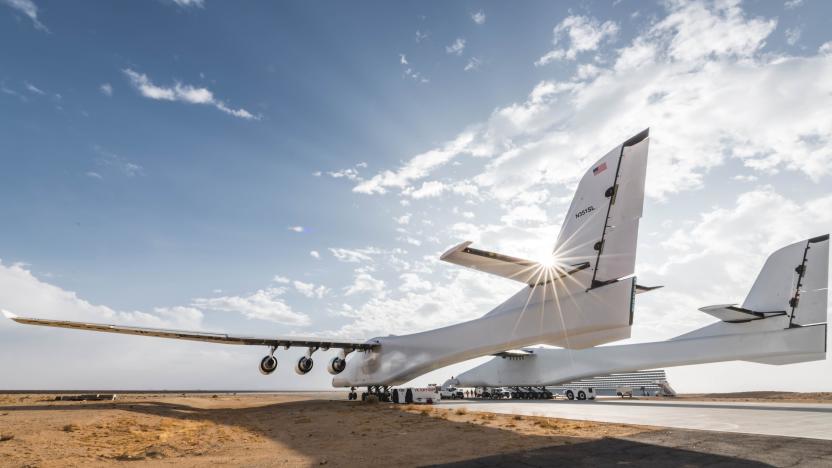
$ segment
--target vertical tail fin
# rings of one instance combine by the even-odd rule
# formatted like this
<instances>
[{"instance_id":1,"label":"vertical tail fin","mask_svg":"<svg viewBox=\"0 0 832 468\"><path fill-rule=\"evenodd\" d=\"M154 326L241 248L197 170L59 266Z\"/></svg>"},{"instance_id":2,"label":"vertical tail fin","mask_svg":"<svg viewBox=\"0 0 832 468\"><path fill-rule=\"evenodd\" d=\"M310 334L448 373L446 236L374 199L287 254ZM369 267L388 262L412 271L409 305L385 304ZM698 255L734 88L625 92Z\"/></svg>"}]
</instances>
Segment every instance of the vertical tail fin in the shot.
<instances>
[{"instance_id":1,"label":"vertical tail fin","mask_svg":"<svg viewBox=\"0 0 832 468\"><path fill-rule=\"evenodd\" d=\"M595 163L581 179L557 240L553 254L557 264L564 268L585 263L590 263L586 283L588 288L604 284L634 273L635 257L639 220L642 215L649 135L648 128L615 148Z\"/></svg>"},{"instance_id":2,"label":"vertical tail fin","mask_svg":"<svg viewBox=\"0 0 832 468\"><path fill-rule=\"evenodd\" d=\"M791 326L800 326L827 322L829 243L829 234L794 243L780 249L769 256L742 305L743 309L759 312L785 311L789 317Z\"/></svg>"}]
</instances>

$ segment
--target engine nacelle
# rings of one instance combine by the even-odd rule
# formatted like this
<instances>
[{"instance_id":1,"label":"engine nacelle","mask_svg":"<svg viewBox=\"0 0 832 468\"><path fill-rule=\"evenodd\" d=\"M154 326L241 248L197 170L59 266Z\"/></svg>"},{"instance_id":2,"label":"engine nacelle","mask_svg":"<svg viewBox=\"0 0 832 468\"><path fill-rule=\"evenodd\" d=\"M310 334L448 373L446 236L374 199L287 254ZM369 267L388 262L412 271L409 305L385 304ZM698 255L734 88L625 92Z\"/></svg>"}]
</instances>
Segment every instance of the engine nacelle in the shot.
<instances>
[{"instance_id":1,"label":"engine nacelle","mask_svg":"<svg viewBox=\"0 0 832 468\"><path fill-rule=\"evenodd\" d=\"M295 372L300 375L307 374L313 367L313 362L312 358L306 356L302 356L298 361L295 367Z\"/></svg>"},{"instance_id":2,"label":"engine nacelle","mask_svg":"<svg viewBox=\"0 0 832 468\"><path fill-rule=\"evenodd\" d=\"M268 355L263 358L259 365L259 369L262 375L268 375L272 373L277 369L278 363L276 358L272 355Z\"/></svg>"},{"instance_id":3,"label":"engine nacelle","mask_svg":"<svg viewBox=\"0 0 832 468\"><path fill-rule=\"evenodd\" d=\"M346 365L346 360L337 356L331 359L327 367L327 371L332 375L336 375L340 373L345 369Z\"/></svg>"}]
</instances>

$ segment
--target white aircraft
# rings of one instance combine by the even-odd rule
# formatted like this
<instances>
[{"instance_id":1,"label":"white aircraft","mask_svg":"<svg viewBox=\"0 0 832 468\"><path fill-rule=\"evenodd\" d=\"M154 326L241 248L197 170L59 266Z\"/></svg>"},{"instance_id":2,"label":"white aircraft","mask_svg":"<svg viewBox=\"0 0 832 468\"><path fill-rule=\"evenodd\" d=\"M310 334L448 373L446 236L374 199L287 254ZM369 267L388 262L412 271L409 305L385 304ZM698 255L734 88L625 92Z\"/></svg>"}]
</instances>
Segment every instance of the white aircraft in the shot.
<instances>
[{"instance_id":1,"label":"white aircraft","mask_svg":"<svg viewBox=\"0 0 832 468\"><path fill-rule=\"evenodd\" d=\"M313 367L312 354L318 350L337 348L341 351L328 362L328 371L335 376L332 383L338 387L368 386L373 391L403 383L432 370L476 357L536 344L546 344L574 348L584 348L629 337L634 293L650 289L637 286L633 276L639 220L642 214L649 130L644 130L615 148L591 166L582 178L562 226L549 265L473 248L466 241L441 255L442 260L515 280L524 284L521 290L483 317L459 324L410 335L378 337L368 340L348 340L313 338L250 337L215 333L169 330L19 317L4 311L16 323L229 344L268 346L271 352L260 361L260 372L268 375L277 369L275 350L281 347L305 347L309 350L294 366L298 374L308 373ZM357 352L347 360L347 354Z\"/></svg>"},{"instance_id":2,"label":"white aircraft","mask_svg":"<svg viewBox=\"0 0 832 468\"><path fill-rule=\"evenodd\" d=\"M777 251L768 258L742 305L719 305L703 307L701 311L716 317L719 321L666 341L601 347L581 350L555 349L523 349L501 355L450 380L446 384L475 387L556 385L588 377L653 368L738 360L777 365L826 359L829 240L828 234L792 244Z\"/></svg>"}]
</instances>

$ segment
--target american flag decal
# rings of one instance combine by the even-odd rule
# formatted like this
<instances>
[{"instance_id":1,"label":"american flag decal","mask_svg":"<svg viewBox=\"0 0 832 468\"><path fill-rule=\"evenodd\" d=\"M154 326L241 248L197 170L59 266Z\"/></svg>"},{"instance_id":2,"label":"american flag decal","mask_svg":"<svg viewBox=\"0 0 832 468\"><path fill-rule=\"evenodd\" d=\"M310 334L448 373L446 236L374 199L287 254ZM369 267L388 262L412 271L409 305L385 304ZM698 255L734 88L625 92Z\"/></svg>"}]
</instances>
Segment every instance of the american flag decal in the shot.
<instances>
[{"instance_id":1,"label":"american flag decal","mask_svg":"<svg viewBox=\"0 0 832 468\"><path fill-rule=\"evenodd\" d=\"M608 168L606 162L605 162L592 169L593 175L597 175L601 173Z\"/></svg>"}]
</instances>

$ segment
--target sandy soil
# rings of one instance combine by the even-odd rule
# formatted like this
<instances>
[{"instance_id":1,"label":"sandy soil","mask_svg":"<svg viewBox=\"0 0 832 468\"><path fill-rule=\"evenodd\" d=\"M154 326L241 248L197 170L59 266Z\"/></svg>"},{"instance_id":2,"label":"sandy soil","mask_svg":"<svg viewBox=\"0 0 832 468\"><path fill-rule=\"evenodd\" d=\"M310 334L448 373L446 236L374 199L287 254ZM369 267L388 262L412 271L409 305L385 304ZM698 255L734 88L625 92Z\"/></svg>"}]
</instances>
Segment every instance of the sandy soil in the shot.
<instances>
[{"instance_id":1,"label":"sandy soil","mask_svg":"<svg viewBox=\"0 0 832 468\"><path fill-rule=\"evenodd\" d=\"M714 401L737 402L784 402L807 403L832 403L832 392L810 392L804 393L776 391L752 391L748 392L724 393L696 394L684 394L674 398L678 399L692 401Z\"/></svg>"},{"instance_id":2,"label":"sandy soil","mask_svg":"<svg viewBox=\"0 0 832 468\"><path fill-rule=\"evenodd\" d=\"M122 395L114 402L56 402L53 395L0 395L0 441L0 466L96 466L117 463L132 466L158 465L297 466L350 466L374 464L409 466L451 462L517 451L580 443L607 437L622 437L655 430L638 426L458 411L434 406L403 406L380 403L347 402L341 394L202 395Z\"/></svg>"}]
</instances>

